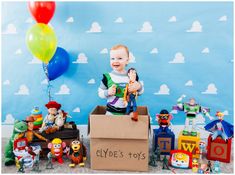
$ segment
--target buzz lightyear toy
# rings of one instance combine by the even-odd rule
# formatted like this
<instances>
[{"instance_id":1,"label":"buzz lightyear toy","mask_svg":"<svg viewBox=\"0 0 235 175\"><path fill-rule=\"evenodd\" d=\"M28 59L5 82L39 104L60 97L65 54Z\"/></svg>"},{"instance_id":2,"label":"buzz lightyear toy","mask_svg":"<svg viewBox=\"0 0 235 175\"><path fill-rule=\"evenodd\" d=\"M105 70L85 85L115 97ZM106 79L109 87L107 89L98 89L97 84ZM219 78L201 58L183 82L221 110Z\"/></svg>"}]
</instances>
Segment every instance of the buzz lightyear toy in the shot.
<instances>
[{"instance_id":1,"label":"buzz lightyear toy","mask_svg":"<svg viewBox=\"0 0 235 175\"><path fill-rule=\"evenodd\" d=\"M214 118L209 114L210 110L209 108L203 107L196 103L195 99L193 98L190 99L189 102L186 103L182 102L186 95L182 95L177 101L177 105L175 106L173 106L173 110L175 110L184 111L186 114L185 126L183 131L183 135L186 135L197 136L196 127L196 118L197 114L202 113L203 113L203 115L208 117L211 120ZM189 132L190 125L192 125L192 127L191 132Z\"/></svg>"}]
</instances>

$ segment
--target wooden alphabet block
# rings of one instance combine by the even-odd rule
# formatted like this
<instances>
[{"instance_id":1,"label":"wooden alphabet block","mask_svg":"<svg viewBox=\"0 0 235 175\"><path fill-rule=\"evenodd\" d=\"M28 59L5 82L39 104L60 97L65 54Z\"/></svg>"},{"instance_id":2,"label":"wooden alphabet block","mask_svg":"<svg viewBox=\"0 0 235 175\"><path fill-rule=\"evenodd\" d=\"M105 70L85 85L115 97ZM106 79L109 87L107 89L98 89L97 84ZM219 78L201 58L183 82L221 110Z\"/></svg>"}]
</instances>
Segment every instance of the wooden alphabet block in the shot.
<instances>
[{"instance_id":1,"label":"wooden alphabet block","mask_svg":"<svg viewBox=\"0 0 235 175\"><path fill-rule=\"evenodd\" d=\"M170 155L170 151L173 150L174 150L175 140L175 136L173 132L169 130L168 129L168 133L164 132L159 132L159 130L158 129L154 129L153 136L153 146L154 150L156 150L156 146L158 145L161 151L161 154L164 155Z\"/></svg>"},{"instance_id":2,"label":"wooden alphabet block","mask_svg":"<svg viewBox=\"0 0 235 175\"><path fill-rule=\"evenodd\" d=\"M182 132L181 130L178 140L178 148L179 150L183 150L191 152L193 156L193 158L199 158L199 147L200 137L200 133L197 133L197 136L186 136L182 134Z\"/></svg>"},{"instance_id":3,"label":"wooden alphabet block","mask_svg":"<svg viewBox=\"0 0 235 175\"><path fill-rule=\"evenodd\" d=\"M222 139L221 137L217 137L216 139L212 141L211 134L208 138L207 153L207 159L210 160L215 160L227 163L230 163L231 153L231 146L232 138L228 139L227 142Z\"/></svg>"}]
</instances>

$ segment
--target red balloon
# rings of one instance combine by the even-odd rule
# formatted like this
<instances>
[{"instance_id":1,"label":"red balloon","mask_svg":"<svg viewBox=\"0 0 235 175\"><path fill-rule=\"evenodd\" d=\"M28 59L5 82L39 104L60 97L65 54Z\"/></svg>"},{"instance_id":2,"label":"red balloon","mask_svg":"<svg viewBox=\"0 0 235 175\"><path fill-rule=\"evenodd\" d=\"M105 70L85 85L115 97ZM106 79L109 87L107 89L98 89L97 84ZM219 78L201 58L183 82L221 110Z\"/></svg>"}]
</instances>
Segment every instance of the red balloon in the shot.
<instances>
[{"instance_id":1,"label":"red balloon","mask_svg":"<svg viewBox=\"0 0 235 175\"><path fill-rule=\"evenodd\" d=\"M32 15L38 23L42 23L46 24L50 21L54 14L55 10L55 2L51 1L31 1L28 3L29 9Z\"/></svg>"}]
</instances>

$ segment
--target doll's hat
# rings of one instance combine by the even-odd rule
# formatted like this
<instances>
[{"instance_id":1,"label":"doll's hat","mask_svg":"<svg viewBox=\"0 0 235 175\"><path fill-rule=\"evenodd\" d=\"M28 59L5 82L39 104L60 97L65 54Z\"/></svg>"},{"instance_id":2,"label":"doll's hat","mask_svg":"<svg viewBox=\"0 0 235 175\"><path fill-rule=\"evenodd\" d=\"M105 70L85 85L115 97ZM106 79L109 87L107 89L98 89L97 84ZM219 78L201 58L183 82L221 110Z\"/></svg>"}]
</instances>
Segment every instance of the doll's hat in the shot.
<instances>
[{"instance_id":1,"label":"doll's hat","mask_svg":"<svg viewBox=\"0 0 235 175\"><path fill-rule=\"evenodd\" d=\"M60 104L55 101L51 101L49 102L45 105L48 109L51 108L56 108L57 110L61 108L61 104Z\"/></svg>"},{"instance_id":2,"label":"doll's hat","mask_svg":"<svg viewBox=\"0 0 235 175\"><path fill-rule=\"evenodd\" d=\"M35 120L34 116L30 116L26 117L26 120L24 121L29 122L34 122Z\"/></svg>"}]
</instances>

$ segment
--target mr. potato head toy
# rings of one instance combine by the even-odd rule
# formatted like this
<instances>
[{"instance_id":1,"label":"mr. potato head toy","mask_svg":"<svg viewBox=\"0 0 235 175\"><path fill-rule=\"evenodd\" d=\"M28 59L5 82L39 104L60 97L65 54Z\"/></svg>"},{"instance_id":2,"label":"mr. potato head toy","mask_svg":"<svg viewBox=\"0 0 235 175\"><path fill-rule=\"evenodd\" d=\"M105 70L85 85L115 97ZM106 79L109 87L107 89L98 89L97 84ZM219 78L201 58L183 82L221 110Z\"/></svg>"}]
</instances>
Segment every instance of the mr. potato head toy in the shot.
<instances>
[{"instance_id":1,"label":"mr. potato head toy","mask_svg":"<svg viewBox=\"0 0 235 175\"><path fill-rule=\"evenodd\" d=\"M48 147L50 150L51 151L47 154L51 154L52 160L54 163L57 159L58 163L63 164L63 158L62 160L63 153L63 149L66 148L66 143L62 141L62 140L58 138L54 138L48 145Z\"/></svg>"}]
</instances>

